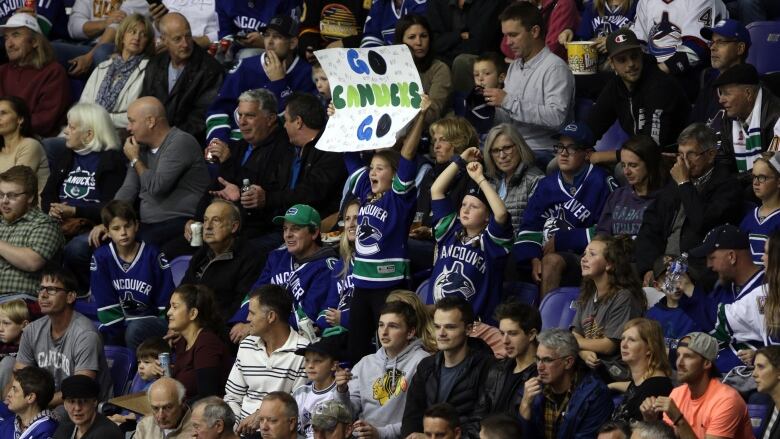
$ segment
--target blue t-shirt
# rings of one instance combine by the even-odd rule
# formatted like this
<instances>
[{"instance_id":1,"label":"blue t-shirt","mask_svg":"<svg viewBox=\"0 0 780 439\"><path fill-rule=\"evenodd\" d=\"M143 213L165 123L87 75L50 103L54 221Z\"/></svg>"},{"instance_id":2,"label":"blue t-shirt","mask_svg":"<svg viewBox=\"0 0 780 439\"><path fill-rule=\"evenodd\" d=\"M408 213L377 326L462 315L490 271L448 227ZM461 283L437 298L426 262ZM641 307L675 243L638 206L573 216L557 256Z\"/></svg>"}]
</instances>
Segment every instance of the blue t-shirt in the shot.
<instances>
[{"instance_id":1,"label":"blue t-shirt","mask_svg":"<svg viewBox=\"0 0 780 439\"><path fill-rule=\"evenodd\" d=\"M99 189L96 184L96 173L100 159L100 152L92 152L85 155L75 154L73 164L64 181L60 189L59 200L71 206L79 206L81 207L96 204L100 202L100 196Z\"/></svg>"}]
</instances>

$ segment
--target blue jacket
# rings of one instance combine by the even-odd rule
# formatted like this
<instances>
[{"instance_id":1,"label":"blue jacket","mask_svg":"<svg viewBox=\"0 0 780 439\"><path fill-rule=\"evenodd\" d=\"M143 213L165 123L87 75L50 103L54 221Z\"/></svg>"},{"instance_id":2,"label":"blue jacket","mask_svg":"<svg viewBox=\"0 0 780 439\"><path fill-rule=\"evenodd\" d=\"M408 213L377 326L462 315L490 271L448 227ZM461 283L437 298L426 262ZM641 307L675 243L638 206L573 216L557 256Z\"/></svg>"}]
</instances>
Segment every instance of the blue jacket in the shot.
<instances>
[{"instance_id":1,"label":"blue jacket","mask_svg":"<svg viewBox=\"0 0 780 439\"><path fill-rule=\"evenodd\" d=\"M572 394L566 410L562 415L562 419L557 432L557 439L593 439L598 435L598 431L602 424L610 419L614 406L607 387L599 378L589 371L580 371L581 375L580 381ZM544 394L538 394L532 403L531 420L527 421L521 418L525 437L544 437Z\"/></svg>"}]
</instances>

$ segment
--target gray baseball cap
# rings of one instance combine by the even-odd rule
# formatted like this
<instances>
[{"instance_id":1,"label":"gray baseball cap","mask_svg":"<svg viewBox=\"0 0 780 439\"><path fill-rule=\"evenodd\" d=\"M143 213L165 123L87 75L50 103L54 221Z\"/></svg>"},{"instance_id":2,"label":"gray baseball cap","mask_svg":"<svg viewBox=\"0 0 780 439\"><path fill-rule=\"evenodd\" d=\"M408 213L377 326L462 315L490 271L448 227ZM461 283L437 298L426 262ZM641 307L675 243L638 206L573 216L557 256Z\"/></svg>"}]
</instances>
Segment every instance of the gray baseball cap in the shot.
<instances>
[{"instance_id":1,"label":"gray baseball cap","mask_svg":"<svg viewBox=\"0 0 780 439\"><path fill-rule=\"evenodd\" d=\"M682 338L678 346L686 347L700 355L707 360L713 362L716 358L719 350L717 341L714 337L702 332L691 332ZM681 341L687 339L687 341Z\"/></svg>"}]
</instances>

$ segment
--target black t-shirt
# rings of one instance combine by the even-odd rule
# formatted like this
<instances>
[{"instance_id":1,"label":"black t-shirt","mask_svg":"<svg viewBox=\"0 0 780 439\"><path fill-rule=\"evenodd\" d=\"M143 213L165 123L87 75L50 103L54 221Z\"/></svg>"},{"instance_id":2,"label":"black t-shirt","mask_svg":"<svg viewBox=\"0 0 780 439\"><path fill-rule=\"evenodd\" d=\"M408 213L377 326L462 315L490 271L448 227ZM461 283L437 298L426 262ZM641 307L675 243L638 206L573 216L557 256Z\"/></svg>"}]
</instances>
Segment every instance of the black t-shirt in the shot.
<instances>
[{"instance_id":1,"label":"black t-shirt","mask_svg":"<svg viewBox=\"0 0 780 439\"><path fill-rule=\"evenodd\" d=\"M643 401L648 397L667 396L671 393L673 386L670 378L663 376L647 378L640 386L635 386L633 382L630 383L622 401L614 410L612 420L621 420L629 423L632 421L640 421L643 419L640 411L640 407Z\"/></svg>"}]
</instances>

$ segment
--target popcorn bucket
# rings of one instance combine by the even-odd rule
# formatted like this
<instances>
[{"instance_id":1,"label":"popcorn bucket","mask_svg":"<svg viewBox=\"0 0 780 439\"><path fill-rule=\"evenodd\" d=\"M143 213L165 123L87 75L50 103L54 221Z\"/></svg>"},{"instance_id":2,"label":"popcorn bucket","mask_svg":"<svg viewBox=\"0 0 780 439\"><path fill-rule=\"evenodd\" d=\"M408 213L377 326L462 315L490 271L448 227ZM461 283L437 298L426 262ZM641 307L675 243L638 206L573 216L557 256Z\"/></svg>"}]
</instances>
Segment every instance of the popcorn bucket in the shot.
<instances>
[{"instance_id":1,"label":"popcorn bucket","mask_svg":"<svg viewBox=\"0 0 780 439\"><path fill-rule=\"evenodd\" d=\"M578 42L570 42L566 44L568 55L568 64L574 75L591 75L597 73L597 67L598 55L595 42L589 41L580 41Z\"/></svg>"}]
</instances>

